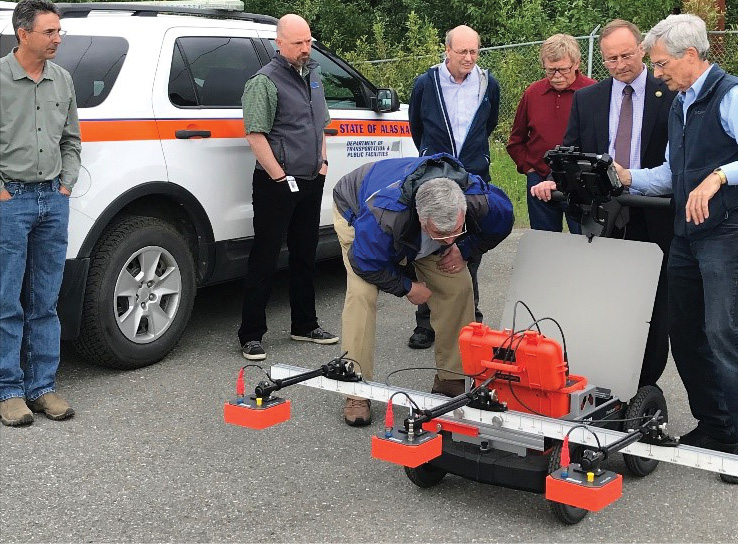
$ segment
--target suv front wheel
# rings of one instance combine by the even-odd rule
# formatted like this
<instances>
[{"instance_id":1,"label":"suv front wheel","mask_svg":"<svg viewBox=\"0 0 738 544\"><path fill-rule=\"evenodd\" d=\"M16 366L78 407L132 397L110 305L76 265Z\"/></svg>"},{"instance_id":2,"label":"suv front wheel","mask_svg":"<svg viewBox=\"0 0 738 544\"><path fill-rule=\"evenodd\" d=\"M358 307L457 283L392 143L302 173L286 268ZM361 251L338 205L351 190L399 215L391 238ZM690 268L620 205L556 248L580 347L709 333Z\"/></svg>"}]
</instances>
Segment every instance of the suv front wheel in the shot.
<instances>
[{"instance_id":1,"label":"suv front wheel","mask_svg":"<svg viewBox=\"0 0 738 544\"><path fill-rule=\"evenodd\" d=\"M196 291L193 257L184 237L170 225L161 219L141 216L124 216L114 223L103 233L92 255L86 289L80 335L75 344L81 355L94 364L120 369L136 369L155 363L171 351L182 335L190 316Z\"/></svg>"}]
</instances>

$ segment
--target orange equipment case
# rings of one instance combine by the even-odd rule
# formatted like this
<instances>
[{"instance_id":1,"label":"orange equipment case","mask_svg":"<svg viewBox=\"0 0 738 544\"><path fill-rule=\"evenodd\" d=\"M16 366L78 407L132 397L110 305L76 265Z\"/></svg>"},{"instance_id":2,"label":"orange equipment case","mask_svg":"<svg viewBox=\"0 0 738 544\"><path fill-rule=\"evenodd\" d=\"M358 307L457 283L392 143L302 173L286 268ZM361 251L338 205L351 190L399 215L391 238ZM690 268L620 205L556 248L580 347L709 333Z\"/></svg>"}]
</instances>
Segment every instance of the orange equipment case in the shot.
<instances>
[{"instance_id":1,"label":"orange equipment case","mask_svg":"<svg viewBox=\"0 0 738 544\"><path fill-rule=\"evenodd\" d=\"M570 414L570 392L585 389L587 382L586 377L568 375L568 365L564 358L561 346L558 341L548 338L534 330L527 330L513 334L511 330L496 331L481 323L472 323L462 328L459 340L463 369L466 374L475 376L475 386L497 373L497 378L489 387L496 389L499 402L506 402L509 409L521 412L532 413L557 418Z\"/></svg>"}]
</instances>

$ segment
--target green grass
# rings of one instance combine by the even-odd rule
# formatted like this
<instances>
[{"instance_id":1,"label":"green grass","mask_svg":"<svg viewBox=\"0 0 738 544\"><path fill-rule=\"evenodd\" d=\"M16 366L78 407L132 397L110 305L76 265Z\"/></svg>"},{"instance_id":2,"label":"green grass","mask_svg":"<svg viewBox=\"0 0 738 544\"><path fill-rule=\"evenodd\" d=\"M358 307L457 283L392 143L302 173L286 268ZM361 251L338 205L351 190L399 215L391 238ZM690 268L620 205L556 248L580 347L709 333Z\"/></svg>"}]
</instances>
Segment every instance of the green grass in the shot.
<instances>
[{"instance_id":1,"label":"green grass","mask_svg":"<svg viewBox=\"0 0 738 544\"><path fill-rule=\"evenodd\" d=\"M504 144L499 142L491 142L490 153L490 172L492 183L501 188L508 196L512 202L515 218L515 228L528 227L529 223L526 198L526 177L518 173L514 163L507 153Z\"/></svg>"}]
</instances>

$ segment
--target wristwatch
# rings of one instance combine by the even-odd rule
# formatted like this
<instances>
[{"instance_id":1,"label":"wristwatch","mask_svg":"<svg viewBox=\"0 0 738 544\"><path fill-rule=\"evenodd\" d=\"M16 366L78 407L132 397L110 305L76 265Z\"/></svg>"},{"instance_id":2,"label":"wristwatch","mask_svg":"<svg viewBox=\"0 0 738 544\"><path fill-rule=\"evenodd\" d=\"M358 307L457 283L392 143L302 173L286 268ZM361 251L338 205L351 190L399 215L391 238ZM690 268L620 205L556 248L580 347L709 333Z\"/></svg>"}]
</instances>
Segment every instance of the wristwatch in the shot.
<instances>
[{"instance_id":1,"label":"wristwatch","mask_svg":"<svg viewBox=\"0 0 738 544\"><path fill-rule=\"evenodd\" d=\"M328 166L328 164L329 164L327 159L323 159L323 161L322 161L324 165Z\"/></svg>"},{"instance_id":2,"label":"wristwatch","mask_svg":"<svg viewBox=\"0 0 738 544\"><path fill-rule=\"evenodd\" d=\"M727 177L723 170L720 168L718 168L713 171L714 175L715 174L719 177L721 181L721 185L725 185L727 182Z\"/></svg>"}]
</instances>

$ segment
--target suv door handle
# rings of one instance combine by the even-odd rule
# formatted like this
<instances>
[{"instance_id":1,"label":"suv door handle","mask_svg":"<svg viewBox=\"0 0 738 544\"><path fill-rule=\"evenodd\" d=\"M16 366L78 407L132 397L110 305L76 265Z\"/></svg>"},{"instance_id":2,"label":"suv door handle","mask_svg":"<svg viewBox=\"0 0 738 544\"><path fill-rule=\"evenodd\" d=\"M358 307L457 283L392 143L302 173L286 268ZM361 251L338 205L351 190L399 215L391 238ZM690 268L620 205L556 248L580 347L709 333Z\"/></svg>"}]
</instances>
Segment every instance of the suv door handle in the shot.
<instances>
[{"instance_id":1,"label":"suv door handle","mask_svg":"<svg viewBox=\"0 0 738 544\"><path fill-rule=\"evenodd\" d=\"M329 135L336 135L338 134L338 130L336 129L330 129L326 128L325 130L324 128L324 134Z\"/></svg>"},{"instance_id":2,"label":"suv door handle","mask_svg":"<svg viewBox=\"0 0 738 544\"><path fill-rule=\"evenodd\" d=\"M211 130L175 130L175 137L178 139L188 139L196 137L207 138L211 137Z\"/></svg>"}]
</instances>

